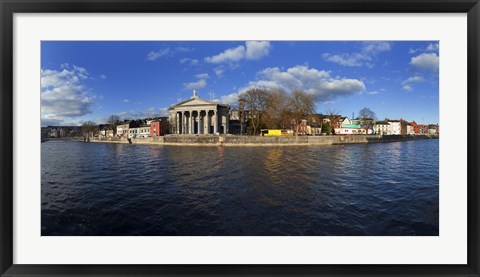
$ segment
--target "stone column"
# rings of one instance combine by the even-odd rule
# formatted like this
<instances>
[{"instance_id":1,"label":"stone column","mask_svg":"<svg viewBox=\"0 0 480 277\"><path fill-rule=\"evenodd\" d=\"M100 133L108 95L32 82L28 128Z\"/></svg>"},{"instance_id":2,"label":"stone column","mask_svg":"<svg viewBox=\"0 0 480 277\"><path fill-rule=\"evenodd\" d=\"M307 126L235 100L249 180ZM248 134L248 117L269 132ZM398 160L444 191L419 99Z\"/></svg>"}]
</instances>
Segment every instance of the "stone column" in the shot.
<instances>
[{"instance_id":1,"label":"stone column","mask_svg":"<svg viewBox=\"0 0 480 277\"><path fill-rule=\"evenodd\" d=\"M213 126L214 124L213 132L215 135L218 131L218 112L219 111L215 110L213 112Z\"/></svg>"},{"instance_id":2,"label":"stone column","mask_svg":"<svg viewBox=\"0 0 480 277\"><path fill-rule=\"evenodd\" d=\"M182 133L187 134L188 134L188 120L187 113L185 110L185 132Z\"/></svg>"},{"instance_id":3,"label":"stone column","mask_svg":"<svg viewBox=\"0 0 480 277\"><path fill-rule=\"evenodd\" d=\"M205 130L205 134L210 134L210 114L209 116L210 111L209 110L205 110L205 127L204 125Z\"/></svg>"},{"instance_id":4,"label":"stone column","mask_svg":"<svg viewBox=\"0 0 480 277\"><path fill-rule=\"evenodd\" d=\"M201 123L200 125L200 120L199 123L199 130L201 134L205 134L205 116L202 117L201 115L202 111L200 111L200 113L199 120L201 119Z\"/></svg>"},{"instance_id":5,"label":"stone column","mask_svg":"<svg viewBox=\"0 0 480 277\"><path fill-rule=\"evenodd\" d=\"M198 120L197 127L197 134L201 134L201 111L199 110L197 110L197 122Z\"/></svg>"},{"instance_id":6,"label":"stone column","mask_svg":"<svg viewBox=\"0 0 480 277\"><path fill-rule=\"evenodd\" d=\"M186 118L186 111L183 111L182 114L182 134L186 134L187 121Z\"/></svg>"},{"instance_id":7,"label":"stone column","mask_svg":"<svg viewBox=\"0 0 480 277\"><path fill-rule=\"evenodd\" d=\"M229 113L227 110L226 119L226 134L230 133L229 132Z\"/></svg>"},{"instance_id":8,"label":"stone column","mask_svg":"<svg viewBox=\"0 0 480 277\"><path fill-rule=\"evenodd\" d=\"M178 123L179 117L178 112L175 112L175 124L174 126L175 130L175 134L178 134L179 132L179 128L178 130L179 125Z\"/></svg>"},{"instance_id":9,"label":"stone column","mask_svg":"<svg viewBox=\"0 0 480 277\"><path fill-rule=\"evenodd\" d=\"M225 125L224 126L224 134L227 134L227 123L228 125L227 121L227 117L228 116L224 115L222 117L222 125L224 121Z\"/></svg>"},{"instance_id":10,"label":"stone column","mask_svg":"<svg viewBox=\"0 0 480 277\"><path fill-rule=\"evenodd\" d=\"M208 110L205 110L204 122L203 123L204 134L208 134L209 133L208 126Z\"/></svg>"},{"instance_id":11,"label":"stone column","mask_svg":"<svg viewBox=\"0 0 480 277\"><path fill-rule=\"evenodd\" d=\"M193 111L190 111L190 120L189 133L192 134L194 133L194 122Z\"/></svg>"},{"instance_id":12,"label":"stone column","mask_svg":"<svg viewBox=\"0 0 480 277\"><path fill-rule=\"evenodd\" d=\"M194 126L193 126L195 134L200 134L199 129L200 120L200 116L198 110L197 112L196 110L197 114L195 118L194 122L195 123L198 121L197 126L197 131L195 132L195 124L194 124Z\"/></svg>"}]
</instances>

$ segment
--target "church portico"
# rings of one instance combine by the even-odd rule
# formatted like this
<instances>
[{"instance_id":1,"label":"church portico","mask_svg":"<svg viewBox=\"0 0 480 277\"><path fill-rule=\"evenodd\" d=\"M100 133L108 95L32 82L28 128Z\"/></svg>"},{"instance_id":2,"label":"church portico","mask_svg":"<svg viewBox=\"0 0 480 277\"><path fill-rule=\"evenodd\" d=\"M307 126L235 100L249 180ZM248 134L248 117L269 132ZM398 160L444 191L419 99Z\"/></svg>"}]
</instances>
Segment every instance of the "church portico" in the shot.
<instances>
[{"instance_id":1,"label":"church portico","mask_svg":"<svg viewBox=\"0 0 480 277\"><path fill-rule=\"evenodd\" d=\"M229 106L202 99L198 97L195 89L193 96L189 99L176 104L169 108L169 118L172 128L172 133L177 134L227 134L228 132Z\"/></svg>"}]
</instances>

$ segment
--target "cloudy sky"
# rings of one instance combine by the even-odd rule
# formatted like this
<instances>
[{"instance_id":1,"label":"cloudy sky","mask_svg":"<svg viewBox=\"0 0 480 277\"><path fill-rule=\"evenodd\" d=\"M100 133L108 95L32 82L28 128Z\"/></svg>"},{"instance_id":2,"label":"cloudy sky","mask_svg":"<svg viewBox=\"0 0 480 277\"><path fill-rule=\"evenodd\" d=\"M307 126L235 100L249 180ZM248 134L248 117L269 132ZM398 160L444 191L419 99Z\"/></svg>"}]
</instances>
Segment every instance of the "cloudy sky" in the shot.
<instances>
[{"instance_id":1,"label":"cloudy sky","mask_svg":"<svg viewBox=\"0 0 480 277\"><path fill-rule=\"evenodd\" d=\"M301 89L317 96L316 110L321 114L333 109L350 118L365 106L374 111L379 119L388 118L414 120L420 123L438 123L438 93L439 45L436 41L353 42L301 41L249 41L143 42L43 41L42 45L41 80L41 101L42 125L79 125L88 119L102 124L110 114L118 114L124 119L142 118L151 116L166 115L166 109L173 104L192 95L192 90L196 89L199 97L237 106L239 94L251 87L266 88L290 92Z\"/></svg>"}]
</instances>

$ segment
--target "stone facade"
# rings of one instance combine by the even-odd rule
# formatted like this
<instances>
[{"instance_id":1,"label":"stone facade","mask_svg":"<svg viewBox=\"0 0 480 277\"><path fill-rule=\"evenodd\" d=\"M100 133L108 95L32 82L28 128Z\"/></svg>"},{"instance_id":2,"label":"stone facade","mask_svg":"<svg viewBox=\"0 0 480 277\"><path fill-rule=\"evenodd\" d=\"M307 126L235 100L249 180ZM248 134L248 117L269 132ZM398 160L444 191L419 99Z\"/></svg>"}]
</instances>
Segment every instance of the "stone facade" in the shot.
<instances>
[{"instance_id":1,"label":"stone facade","mask_svg":"<svg viewBox=\"0 0 480 277\"><path fill-rule=\"evenodd\" d=\"M225 134L229 133L229 106L202 99L197 96L196 90L194 90L193 95L190 99L176 104L169 108L169 120L172 130L171 129L172 134Z\"/></svg>"}]
</instances>

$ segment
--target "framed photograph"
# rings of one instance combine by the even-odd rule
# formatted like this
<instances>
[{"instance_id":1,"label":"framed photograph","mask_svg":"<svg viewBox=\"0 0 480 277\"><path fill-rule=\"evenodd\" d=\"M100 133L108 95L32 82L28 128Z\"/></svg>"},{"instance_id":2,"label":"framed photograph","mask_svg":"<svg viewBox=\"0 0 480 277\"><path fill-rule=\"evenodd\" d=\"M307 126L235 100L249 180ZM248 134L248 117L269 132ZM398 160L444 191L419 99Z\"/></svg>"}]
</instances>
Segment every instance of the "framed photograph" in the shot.
<instances>
[{"instance_id":1,"label":"framed photograph","mask_svg":"<svg viewBox=\"0 0 480 277\"><path fill-rule=\"evenodd\" d=\"M1 167L0 276L141 275L176 276L243 275L247 276L368 275L418 275L479 276L478 167L479 1L320 1L144 1L0 1L2 29L1 52Z\"/></svg>"}]
</instances>

